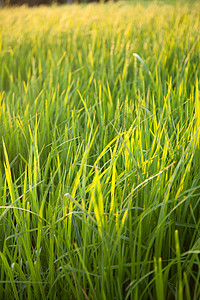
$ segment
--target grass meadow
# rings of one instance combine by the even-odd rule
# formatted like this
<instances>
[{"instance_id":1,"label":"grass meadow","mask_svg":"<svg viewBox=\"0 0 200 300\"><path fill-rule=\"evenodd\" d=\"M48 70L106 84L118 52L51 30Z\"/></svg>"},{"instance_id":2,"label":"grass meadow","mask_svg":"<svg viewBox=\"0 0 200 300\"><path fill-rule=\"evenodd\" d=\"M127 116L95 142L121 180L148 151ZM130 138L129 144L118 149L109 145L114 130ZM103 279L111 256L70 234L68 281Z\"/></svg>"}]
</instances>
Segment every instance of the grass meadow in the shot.
<instances>
[{"instance_id":1,"label":"grass meadow","mask_svg":"<svg viewBox=\"0 0 200 300\"><path fill-rule=\"evenodd\" d=\"M200 93L200 5L198 1L192 4L165 4L161 2L130 3L124 2L102 5L97 4L30 8L5 8L0 10L0 299L92 299L101 300L174 299L183 300L200 299Z\"/></svg>"}]
</instances>

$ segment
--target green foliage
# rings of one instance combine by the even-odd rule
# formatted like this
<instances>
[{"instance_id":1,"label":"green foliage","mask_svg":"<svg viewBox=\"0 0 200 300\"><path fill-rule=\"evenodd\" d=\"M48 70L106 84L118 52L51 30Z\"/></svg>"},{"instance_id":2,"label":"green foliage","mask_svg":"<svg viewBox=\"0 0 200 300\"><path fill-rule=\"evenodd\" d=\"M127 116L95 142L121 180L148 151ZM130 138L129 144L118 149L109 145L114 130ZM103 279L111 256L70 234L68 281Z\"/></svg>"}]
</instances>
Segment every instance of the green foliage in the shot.
<instances>
[{"instance_id":1,"label":"green foliage","mask_svg":"<svg viewBox=\"0 0 200 300\"><path fill-rule=\"evenodd\" d=\"M200 100L199 96L200 60L200 41L199 37L200 19L200 7L198 3L192 5L168 5L152 3L147 6L119 3L115 4L61 7L6 9L0 11L0 199L0 299L198 299L200 292L199 282L200 278L200 209Z\"/></svg>"}]
</instances>

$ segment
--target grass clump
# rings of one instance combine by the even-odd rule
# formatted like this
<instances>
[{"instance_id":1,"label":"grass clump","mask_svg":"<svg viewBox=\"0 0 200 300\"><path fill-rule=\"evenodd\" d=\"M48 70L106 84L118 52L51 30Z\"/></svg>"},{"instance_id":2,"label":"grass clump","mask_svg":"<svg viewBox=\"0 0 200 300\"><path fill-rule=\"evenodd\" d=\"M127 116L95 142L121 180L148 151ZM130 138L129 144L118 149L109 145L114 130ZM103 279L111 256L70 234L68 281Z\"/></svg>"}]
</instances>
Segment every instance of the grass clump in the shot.
<instances>
[{"instance_id":1,"label":"grass clump","mask_svg":"<svg viewBox=\"0 0 200 300\"><path fill-rule=\"evenodd\" d=\"M127 3L62 7L18 8L0 10L0 121L0 158L0 285L0 298L31 299L146 299L199 299L200 263L200 217L199 212L200 190L200 145L199 141L200 111L199 87L200 69L200 42L199 38L200 18L200 6L154 4L144 5L131 5Z\"/></svg>"}]
</instances>

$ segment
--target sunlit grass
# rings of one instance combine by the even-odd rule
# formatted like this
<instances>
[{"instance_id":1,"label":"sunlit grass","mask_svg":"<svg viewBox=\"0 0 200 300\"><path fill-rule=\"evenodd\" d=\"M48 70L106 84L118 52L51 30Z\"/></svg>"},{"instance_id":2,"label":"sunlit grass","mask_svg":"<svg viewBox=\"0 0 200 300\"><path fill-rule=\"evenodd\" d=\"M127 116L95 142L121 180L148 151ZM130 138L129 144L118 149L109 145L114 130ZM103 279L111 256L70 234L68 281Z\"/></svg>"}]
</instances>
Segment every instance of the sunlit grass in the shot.
<instances>
[{"instance_id":1,"label":"sunlit grass","mask_svg":"<svg viewBox=\"0 0 200 300\"><path fill-rule=\"evenodd\" d=\"M200 106L199 89L200 67L200 6L197 1L193 6L185 5L144 4L136 5L124 3L101 5L24 8L0 9L0 159L0 299L160 299L198 299L200 292L200 256L200 151L199 146Z\"/></svg>"}]
</instances>

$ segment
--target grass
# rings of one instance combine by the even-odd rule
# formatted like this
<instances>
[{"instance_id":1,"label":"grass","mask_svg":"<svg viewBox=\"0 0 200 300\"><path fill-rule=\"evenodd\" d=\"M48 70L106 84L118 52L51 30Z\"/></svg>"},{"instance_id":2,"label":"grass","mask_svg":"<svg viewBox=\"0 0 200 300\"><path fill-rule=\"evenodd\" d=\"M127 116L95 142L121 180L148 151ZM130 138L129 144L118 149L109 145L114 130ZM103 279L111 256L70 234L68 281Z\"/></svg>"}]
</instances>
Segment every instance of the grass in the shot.
<instances>
[{"instance_id":1,"label":"grass","mask_svg":"<svg viewBox=\"0 0 200 300\"><path fill-rule=\"evenodd\" d=\"M200 112L199 83L200 73L200 41L199 37L200 19L200 5L196 2L193 6L176 4L153 3L132 5L123 1L116 4L30 8L8 8L0 10L0 177L0 299L188 299L199 299L200 293L200 144L199 140Z\"/></svg>"}]
</instances>

